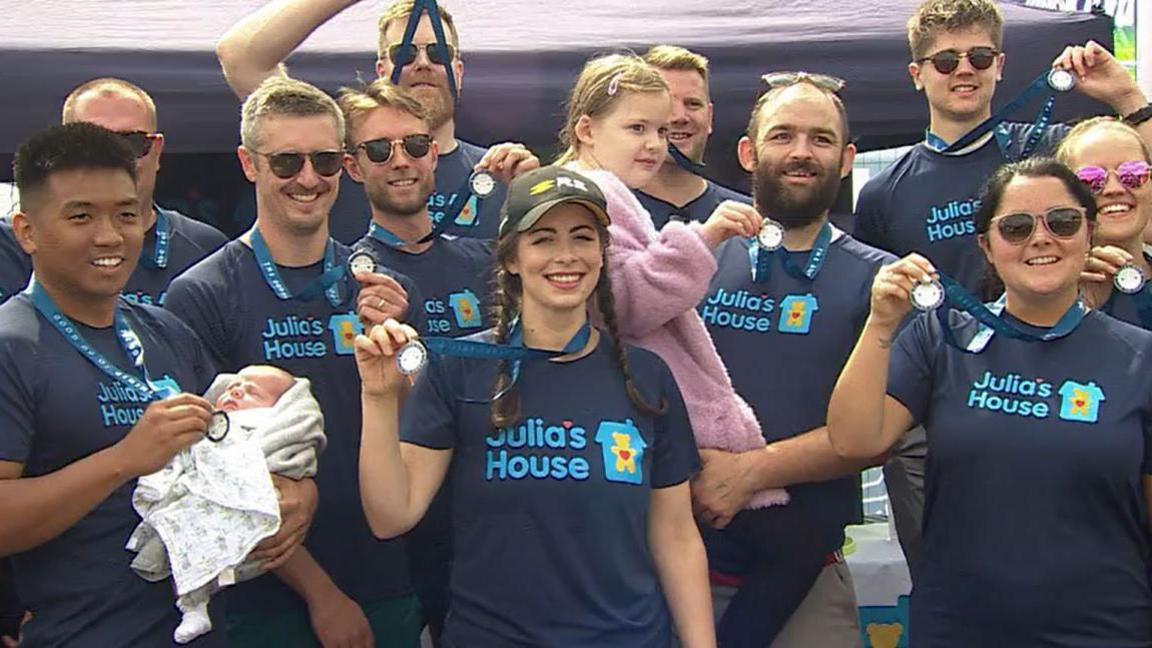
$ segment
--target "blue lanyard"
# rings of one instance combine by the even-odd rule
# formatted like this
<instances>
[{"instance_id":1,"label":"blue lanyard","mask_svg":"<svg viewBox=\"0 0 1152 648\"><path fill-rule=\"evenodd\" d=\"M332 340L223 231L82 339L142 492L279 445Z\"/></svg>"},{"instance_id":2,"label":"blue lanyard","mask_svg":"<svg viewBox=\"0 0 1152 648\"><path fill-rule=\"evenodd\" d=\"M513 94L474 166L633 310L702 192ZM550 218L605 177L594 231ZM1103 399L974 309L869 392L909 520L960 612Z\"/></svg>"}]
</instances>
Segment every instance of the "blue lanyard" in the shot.
<instances>
[{"instance_id":1,"label":"blue lanyard","mask_svg":"<svg viewBox=\"0 0 1152 648\"><path fill-rule=\"evenodd\" d=\"M1004 296L990 305L985 305L958 282L940 273L939 280L945 291L947 301L956 308L972 315L981 325L972 340L966 345L960 345L955 338L949 319L949 308L936 308L936 315L947 343L954 348L966 353L977 354L983 351L995 333L1027 342L1050 341L1067 336L1079 326L1087 311L1082 302L1078 299L1052 328L1040 335L1030 332L1019 325L1001 317L1006 301Z\"/></svg>"},{"instance_id":2,"label":"blue lanyard","mask_svg":"<svg viewBox=\"0 0 1152 648\"><path fill-rule=\"evenodd\" d=\"M591 326L587 321L567 343L561 351L549 351L524 347L521 328L518 320L511 325L507 344L496 344L445 337L423 337L419 339L429 351L438 355L485 359L494 359L510 361L511 380L507 386L492 398L483 400L460 398L463 402L477 404L486 404L498 399L506 393L516 384L520 373L521 363L526 360L550 359L579 352L587 345L591 334Z\"/></svg>"},{"instance_id":3,"label":"blue lanyard","mask_svg":"<svg viewBox=\"0 0 1152 648\"><path fill-rule=\"evenodd\" d=\"M830 224L825 222L816 239L810 254L808 262L803 269L797 267L791 258L792 254L783 247L771 252L767 252L754 243L749 246L749 253L752 270L752 282L761 284L768 282L771 274L771 262L773 258L779 258L784 269L791 276L797 279L813 281L819 273L825 260L830 243L832 239L833 230Z\"/></svg>"},{"instance_id":4,"label":"blue lanyard","mask_svg":"<svg viewBox=\"0 0 1152 648\"><path fill-rule=\"evenodd\" d=\"M445 32L436 0L415 0L405 32L401 42L401 50L405 50L411 46L422 14L426 12L428 16L438 45L445 51L449 44ZM458 100L458 91L451 65L451 61L444 57L442 64L445 70L451 94L454 100ZM403 66L395 66L391 76L391 83L398 86Z\"/></svg>"},{"instance_id":5,"label":"blue lanyard","mask_svg":"<svg viewBox=\"0 0 1152 648\"><path fill-rule=\"evenodd\" d=\"M339 307L343 301L340 296L338 282L346 273L345 264L335 264L335 246L333 240L329 237L326 248L323 265L323 273L297 294L292 294L280 276L276 265L258 228L252 228L251 233L252 249L265 281L269 287L278 298L285 301L296 299L303 301L311 301L324 294L333 307Z\"/></svg>"},{"instance_id":6,"label":"blue lanyard","mask_svg":"<svg viewBox=\"0 0 1152 648\"><path fill-rule=\"evenodd\" d=\"M1007 117L1016 112L1031 100L1050 87L1048 80L1049 73L1045 72L1038 77L1008 104L956 141L949 144L931 132L926 132L925 143L932 151L945 154L958 154L995 129L997 142L1005 156L1014 161L1028 157L1046 130L1050 121L1055 95L1050 95L1032 128L1027 141L1022 149L1019 157L1014 157L1009 154L1010 140L1007 130L1001 126Z\"/></svg>"},{"instance_id":7,"label":"blue lanyard","mask_svg":"<svg viewBox=\"0 0 1152 648\"><path fill-rule=\"evenodd\" d=\"M152 206L156 216L154 227L154 247L151 255L145 250L141 251L140 260L141 264L151 269L165 269L168 264L169 248L171 233L171 224L164 210L157 206Z\"/></svg>"},{"instance_id":8,"label":"blue lanyard","mask_svg":"<svg viewBox=\"0 0 1152 648\"><path fill-rule=\"evenodd\" d=\"M673 144L669 141L668 146L668 152L678 166L692 174L703 176L704 172L707 168L705 164L695 162L685 155Z\"/></svg>"},{"instance_id":9,"label":"blue lanyard","mask_svg":"<svg viewBox=\"0 0 1152 648\"><path fill-rule=\"evenodd\" d=\"M467 203L473 195L470 182L466 181L462 187L454 194L458 199L445 211L440 221L434 223L431 231L419 239L411 243L405 241L390 231L373 222L370 223L367 235L392 248L404 248L410 245L419 245L434 240L444 233L452 226ZM478 213L485 199L477 196L476 208Z\"/></svg>"},{"instance_id":10,"label":"blue lanyard","mask_svg":"<svg viewBox=\"0 0 1152 648\"><path fill-rule=\"evenodd\" d=\"M127 384L142 394L146 394L153 400L161 400L175 395L179 392L171 385L154 383L150 378L144 362L144 352L138 337L127 323L119 303L114 318L114 327L120 346L140 375L135 376L123 371L90 345L83 337L70 318L60 312L52 299L35 280L34 276L25 291L37 311L55 327L69 343L90 362L108 376L117 381Z\"/></svg>"}]
</instances>

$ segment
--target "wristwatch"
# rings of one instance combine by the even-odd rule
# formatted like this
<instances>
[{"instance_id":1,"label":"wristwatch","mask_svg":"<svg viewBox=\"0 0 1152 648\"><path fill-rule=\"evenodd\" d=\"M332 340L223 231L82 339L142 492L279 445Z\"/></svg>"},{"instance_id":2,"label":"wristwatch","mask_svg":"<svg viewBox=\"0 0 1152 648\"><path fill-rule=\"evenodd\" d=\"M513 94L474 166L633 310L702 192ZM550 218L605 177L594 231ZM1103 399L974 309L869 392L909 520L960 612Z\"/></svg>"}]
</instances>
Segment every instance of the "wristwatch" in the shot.
<instances>
[{"instance_id":1,"label":"wristwatch","mask_svg":"<svg viewBox=\"0 0 1152 648\"><path fill-rule=\"evenodd\" d=\"M1123 117L1122 121L1132 126L1137 126L1150 119L1152 119L1152 102L1143 107Z\"/></svg>"}]
</instances>

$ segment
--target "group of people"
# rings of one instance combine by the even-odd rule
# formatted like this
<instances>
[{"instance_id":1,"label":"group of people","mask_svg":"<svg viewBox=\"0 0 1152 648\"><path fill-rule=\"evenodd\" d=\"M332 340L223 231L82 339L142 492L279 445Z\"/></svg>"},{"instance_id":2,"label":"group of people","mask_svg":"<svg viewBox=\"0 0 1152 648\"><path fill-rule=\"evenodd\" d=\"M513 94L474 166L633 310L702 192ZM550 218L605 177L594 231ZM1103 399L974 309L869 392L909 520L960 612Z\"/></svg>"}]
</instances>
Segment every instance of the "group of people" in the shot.
<instances>
[{"instance_id":1,"label":"group of people","mask_svg":"<svg viewBox=\"0 0 1152 648\"><path fill-rule=\"evenodd\" d=\"M14 157L20 207L0 233L0 548L19 603L7 646L416 646L425 627L437 646L804 647L861 645L856 600L843 556L844 527L860 519L859 470L884 463L901 540L913 575L911 646L1152 646L1149 503L1152 499L1152 331L1152 259L1143 246L1152 210L1152 106L1122 66L1098 43L1068 46L1051 64L1116 113L1069 126L1006 122L990 108L1005 60L1002 16L992 0L926 0L909 20L910 78L930 106L926 138L863 187L849 233L832 224L830 210L856 156L840 79L808 71L769 72L736 153L754 188L749 198L699 174L712 124L708 60L676 45L589 59L572 86L557 159L547 164L516 142L483 148L456 138L454 114L464 71L456 22L442 5L398 0L380 17L376 81L332 95L288 74L281 62L350 0L275 0L232 27L217 46L225 77L242 102L238 159L254 190L255 225L235 240L152 201L165 140L147 91L112 76L82 84L64 100L62 125L31 135ZM279 520L242 559L263 574L233 585L223 575L205 582L214 604L176 596L171 579L145 580L127 546L141 520L138 489L205 456L222 414L272 405L304 377L324 420L308 469L284 471L267 462ZM188 547L217 541L178 524L165 539L174 574ZM942 306L912 299L926 285L947 298Z\"/></svg>"}]
</instances>

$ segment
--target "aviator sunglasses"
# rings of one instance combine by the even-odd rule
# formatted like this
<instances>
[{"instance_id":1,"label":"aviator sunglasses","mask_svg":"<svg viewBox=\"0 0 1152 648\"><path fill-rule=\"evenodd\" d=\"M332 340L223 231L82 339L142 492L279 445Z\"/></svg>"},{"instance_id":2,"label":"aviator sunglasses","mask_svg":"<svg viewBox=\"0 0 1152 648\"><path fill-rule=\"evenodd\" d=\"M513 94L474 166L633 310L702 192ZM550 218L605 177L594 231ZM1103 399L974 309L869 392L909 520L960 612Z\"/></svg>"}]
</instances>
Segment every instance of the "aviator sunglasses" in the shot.
<instances>
[{"instance_id":1,"label":"aviator sunglasses","mask_svg":"<svg viewBox=\"0 0 1152 648\"><path fill-rule=\"evenodd\" d=\"M761 80L771 89L789 86L802 82L808 82L818 87L834 94L838 93L845 87L846 83L843 79L829 75L799 71L784 71L780 72L770 72L762 75Z\"/></svg>"},{"instance_id":2,"label":"aviator sunglasses","mask_svg":"<svg viewBox=\"0 0 1152 648\"><path fill-rule=\"evenodd\" d=\"M253 152L268 159L270 168L274 175L281 179L290 179L302 171L306 157L311 163L313 168L318 175L326 177L334 176L341 171L343 164L343 153L339 151L319 151L308 153L289 152L272 154L254 151Z\"/></svg>"},{"instance_id":3,"label":"aviator sunglasses","mask_svg":"<svg viewBox=\"0 0 1152 648\"><path fill-rule=\"evenodd\" d=\"M422 158L429 153L433 139L429 134L411 134L395 140L387 138L382 138L365 141L357 145L354 150L363 149L371 162L380 164L388 162L391 158L396 144L402 145L405 152L410 158L417 159Z\"/></svg>"},{"instance_id":4,"label":"aviator sunglasses","mask_svg":"<svg viewBox=\"0 0 1152 648\"><path fill-rule=\"evenodd\" d=\"M405 47L403 43L391 44L388 49L388 58L395 65L401 67L409 65L416 60L419 50L423 49L430 63L435 64L449 63L455 59L456 53L455 47L449 44L442 45L435 42L422 45L410 44Z\"/></svg>"},{"instance_id":5,"label":"aviator sunglasses","mask_svg":"<svg viewBox=\"0 0 1152 648\"><path fill-rule=\"evenodd\" d=\"M145 157L151 152L154 142L161 136L157 133L152 133L144 131L117 131L116 135L122 139L139 159Z\"/></svg>"},{"instance_id":6,"label":"aviator sunglasses","mask_svg":"<svg viewBox=\"0 0 1152 648\"><path fill-rule=\"evenodd\" d=\"M995 225L1002 238L1009 244L1020 245L1030 240L1035 230L1037 220L1041 220L1050 234L1059 239L1069 239L1075 236L1080 230L1085 217L1084 208L1060 207L1048 211L1041 216L1025 212L1013 213L993 218L991 223Z\"/></svg>"},{"instance_id":7,"label":"aviator sunglasses","mask_svg":"<svg viewBox=\"0 0 1152 648\"><path fill-rule=\"evenodd\" d=\"M992 66L1000 52L992 47L981 46L972 48L965 52L961 52L951 49L944 50L927 57L915 60L918 63L931 62L934 68L941 74L950 74L958 68L962 58L967 58L972 67L977 70L986 70Z\"/></svg>"},{"instance_id":8,"label":"aviator sunglasses","mask_svg":"<svg viewBox=\"0 0 1152 648\"><path fill-rule=\"evenodd\" d=\"M1118 165L1114 172L1121 185L1130 190L1137 190L1150 179L1150 163L1141 160L1125 162ZM1099 166L1086 166L1079 168L1076 172L1077 177L1086 185L1094 195L1099 195L1104 191L1111 171Z\"/></svg>"}]
</instances>

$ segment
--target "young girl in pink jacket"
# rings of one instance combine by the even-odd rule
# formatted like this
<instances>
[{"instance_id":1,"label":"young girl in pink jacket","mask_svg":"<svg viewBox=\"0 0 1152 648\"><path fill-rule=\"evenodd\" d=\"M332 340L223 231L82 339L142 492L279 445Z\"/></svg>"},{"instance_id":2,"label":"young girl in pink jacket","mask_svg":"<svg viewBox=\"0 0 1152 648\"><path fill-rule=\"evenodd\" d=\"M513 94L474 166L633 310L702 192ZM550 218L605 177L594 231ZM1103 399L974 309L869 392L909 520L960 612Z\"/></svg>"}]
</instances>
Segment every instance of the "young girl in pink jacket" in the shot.
<instances>
[{"instance_id":1,"label":"young girl in pink jacket","mask_svg":"<svg viewBox=\"0 0 1152 648\"><path fill-rule=\"evenodd\" d=\"M592 59L586 64L571 94L561 142L567 149L556 162L584 174L598 184L606 198L611 220L607 267L611 276L620 336L626 341L657 353L669 366L681 390L698 447L738 453L765 447L765 440L753 411L737 394L697 309L718 267L712 252L729 237L755 237L764 220L752 206L730 201L723 202L704 223L670 222L657 232L649 215L631 191L650 182L667 156L667 127L672 105L669 89L657 70L636 56L615 54ZM789 502L784 489L757 492L747 510L734 517L725 533L749 549L751 567L721 622L721 645L769 645L812 586L819 569L811 570L808 563L822 567L823 554L804 559L812 549L812 526L798 508L774 506ZM771 358L765 358L765 371L772 371ZM740 637L735 643L723 641L723 636Z\"/></svg>"}]
</instances>

